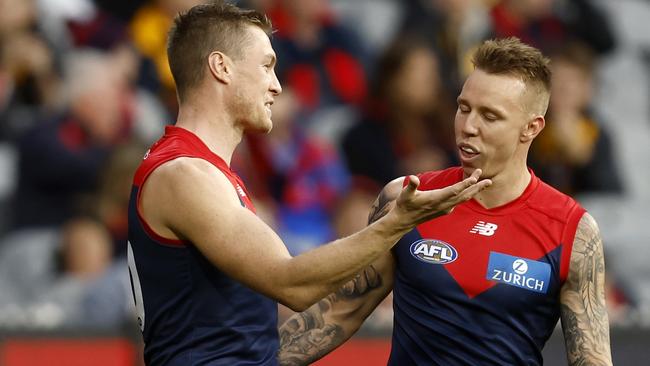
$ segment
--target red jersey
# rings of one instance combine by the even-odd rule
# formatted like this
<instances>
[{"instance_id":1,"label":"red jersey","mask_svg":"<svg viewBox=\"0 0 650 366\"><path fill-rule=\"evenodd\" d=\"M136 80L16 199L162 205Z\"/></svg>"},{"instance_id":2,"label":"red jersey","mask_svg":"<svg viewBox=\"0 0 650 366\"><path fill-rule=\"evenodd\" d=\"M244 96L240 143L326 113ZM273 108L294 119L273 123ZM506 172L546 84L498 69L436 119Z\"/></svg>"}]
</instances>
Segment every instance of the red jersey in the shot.
<instances>
[{"instance_id":1,"label":"red jersey","mask_svg":"<svg viewBox=\"0 0 650 366\"><path fill-rule=\"evenodd\" d=\"M459 205L448 215L425 222L403 237L394 249L397 264L394 289L394 304L395 320L390 364L464 365L469 364L515 364L542 365L541 349L551 334L559 318L559 291L566 278L576 228L585 210L571 198L557 191L541 181L531 171L531 181L520 197L502 206L487 210L474 199ZM421 190L438 189L463 180L462 167L420 174Z\"/></svg>"}]
</instances>

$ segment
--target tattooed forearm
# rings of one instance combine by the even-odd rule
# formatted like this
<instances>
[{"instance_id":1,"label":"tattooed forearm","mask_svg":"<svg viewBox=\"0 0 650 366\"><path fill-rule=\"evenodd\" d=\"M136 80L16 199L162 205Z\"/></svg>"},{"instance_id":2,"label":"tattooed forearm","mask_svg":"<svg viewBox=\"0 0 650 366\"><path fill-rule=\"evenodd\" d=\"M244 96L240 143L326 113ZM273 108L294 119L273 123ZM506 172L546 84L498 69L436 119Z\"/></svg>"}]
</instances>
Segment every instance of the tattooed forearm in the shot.
<instances>
[{"instance_id":1,"label":"tattooed forearm","mask_svg":"<svg viewBox=\"0 0 650 366\"><path fill-rule=\"evenodd\" d=\"M371 265L336 292L325 298L304 312L295 314L280 327L280 347L278 358L280 365L306 365L319 359L344 342L351 334L346 333L342 326L331 320L329 316L335 306L345 309L345 302L353 301L362 297L382 284L381 274Z\"/></svg>"},{"instance_id":2,"label":"tattooed forearm","mask_svg":"<svg viewBox=\"0 0 650 366\"><path fill-rule=\"evenodd\" d=\"M306 365L319 359L337 347L352 335L357 326L368 314L360 315L358 311L367 299L365 296L382 286L384 282L380 273L372 264L335 292L331 294L304 312L294 315L280 327L280 348L278 356L279 365ZM379 195L371 208L368 220L369 224L378 220L389 212L396 197L392 197L385 188Z\"/></svg>"},{"instance_id":3,"label":"tattooed forearm","mask_svg":"<svg viewBox=\"0 0 650 366\"><path fill-rule=\"evenodd\" d=\"M561 315L569 365L611 365L609 333L609 327L604 294L604 273L605 273L602 242L596 223L587 213L580 222L576 234L570 262L570 272L562 291Z\"/></svg>"},{"instance_id":4,"label":"tattooed forearm","mask_svg":"<svg viewBox=\"0 0 650 366\"><path fill-rule=\"evenodd\" d=\"M331 350L330 344L339 344L345 339L343 331L340 326L333 324L325 324L318 308L311 308L306 311L295 315L286 322L280 329L280 342L281 344L278 356L279 365L305 365L319 359ZM323 306L323 304L319 304L316 306Z\"/></svg>"},{"instance_id":5,"label":"tattooed forearm","mask_svg":"<svg viewBox=\"0 0 650 366\"><path fill-rule=\"evenodd\" d=\"M329 296L334 296L335 298L333 301L358 298L364 295L371 290L381 286L382 282L381 276L374 267L371 265L363 271L355 276L355 278L348 282L335 293Z\"/></svg>"}]
</instances>

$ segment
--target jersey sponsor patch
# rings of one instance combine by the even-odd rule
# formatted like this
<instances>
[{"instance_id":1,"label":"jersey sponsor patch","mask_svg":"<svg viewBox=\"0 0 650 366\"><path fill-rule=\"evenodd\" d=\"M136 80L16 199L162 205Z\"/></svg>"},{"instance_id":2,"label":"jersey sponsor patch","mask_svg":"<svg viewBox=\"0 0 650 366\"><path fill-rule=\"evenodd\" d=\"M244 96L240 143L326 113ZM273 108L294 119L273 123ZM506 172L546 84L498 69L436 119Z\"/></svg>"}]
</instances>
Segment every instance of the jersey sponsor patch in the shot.
<instances>
[{"instance_id":1,"label":"jersey sponsor patch","mask_svg":"<svg viewBox=\"0 0 650 366\"><path fill-rule=\"evenodd\" d=\"M548 285L550 278L551 268L548 263L513 256L496 252L491 252L489 258L488 267L486 277L489 280L507 284L528 290L541 293L546 293L548 289Z\"/></svg>"},{"instance_id":2,"label":"jersey sponsor patch","mask_svg":"<svg viewBox=\"0 0 650 366\"><path fill-rule=\"evenodd\" d=\"M431 239L421 239L411 244L410 249L410 253L417 259L426 263L441 264L451 263L458 258L458 253L453 246L443 241Z\"/></svg>"}]
</instances>

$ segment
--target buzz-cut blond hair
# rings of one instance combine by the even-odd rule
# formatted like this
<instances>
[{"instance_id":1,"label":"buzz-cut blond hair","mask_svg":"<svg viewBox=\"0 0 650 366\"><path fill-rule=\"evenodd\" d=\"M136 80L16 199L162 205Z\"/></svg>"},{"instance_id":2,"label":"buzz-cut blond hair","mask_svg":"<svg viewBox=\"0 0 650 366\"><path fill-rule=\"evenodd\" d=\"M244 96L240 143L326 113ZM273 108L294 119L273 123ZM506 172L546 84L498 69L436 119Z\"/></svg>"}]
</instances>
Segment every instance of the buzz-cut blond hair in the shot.
<instances>
[{"instance_id":1,"label":"buzz-cut blond hair","mask_svg":"<svg viewBox=\"0 0 650 366\"><path fill-rule=\"evenodd\" d=\"M537 101L539 112L543 115L546 111L550 94L551 77L550 60L542 54L542 52L536 48L521 42L517 37L508 37L510 38L491 39L482 43L473 55L472 62L475 68L483 71L489 74L508 75L519 78L526 84L527 88L537 91L540 97Z\"/></svg>"}]
</instances>

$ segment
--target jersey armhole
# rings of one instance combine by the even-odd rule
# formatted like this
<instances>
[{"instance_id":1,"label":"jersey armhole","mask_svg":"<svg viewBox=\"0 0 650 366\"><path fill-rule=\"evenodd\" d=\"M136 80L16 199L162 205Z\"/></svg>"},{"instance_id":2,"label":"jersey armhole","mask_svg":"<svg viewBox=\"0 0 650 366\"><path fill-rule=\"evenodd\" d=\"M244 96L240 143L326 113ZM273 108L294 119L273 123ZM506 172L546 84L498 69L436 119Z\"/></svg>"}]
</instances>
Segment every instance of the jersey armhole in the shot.
<instances>
[{"instance_id":1,"label":"jersey armhole","mask_svg":"<svg viewBox=\"0 0 650 366\"><path fill-rule=\"evenodd\" d=\"M570 213L562 235L562 246L560 268L560 280L563 285L568 275L573 245L578 225L586 210L576 203L575 204Z\"/></svg>"}]
</instances>

